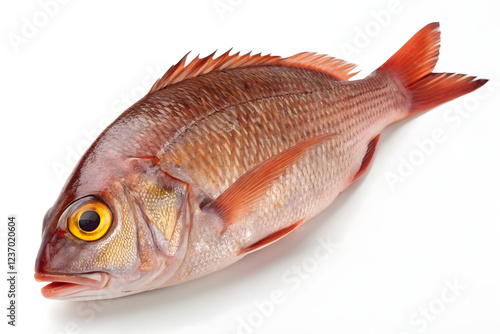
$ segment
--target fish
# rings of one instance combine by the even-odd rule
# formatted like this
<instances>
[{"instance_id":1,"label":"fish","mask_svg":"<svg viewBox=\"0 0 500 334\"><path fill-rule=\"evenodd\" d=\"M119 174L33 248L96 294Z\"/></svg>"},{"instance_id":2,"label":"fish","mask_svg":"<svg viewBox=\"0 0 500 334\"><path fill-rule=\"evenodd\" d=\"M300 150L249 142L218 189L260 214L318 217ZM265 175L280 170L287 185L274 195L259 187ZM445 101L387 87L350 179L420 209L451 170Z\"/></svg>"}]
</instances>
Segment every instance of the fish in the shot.
<instances>
[{"instance_id":1,"label":"fish","mask_svg":"<svg viewBox=\"0 0 500 334\"><path fill-rule=\"evenodd\" d=\"M174 285L204 276L226 267L246 256L275 242L297 229L331 204L337 196L365 173L373 157L382 130L391 124L424 112L477 89L485 84L488 80L462 74L433 72L438 59L440 44L440 23L432 23L425 26L379 68L362 79L352 80L356 66L340 59L317 53L305 52L284 58L271 55L231 53L231 50L219 56L196 57L188 63L186 55L157 81L146 95L126 110L102 132L80 159L55 202L44 217L41 243L35 265L35 280L48 284L41 289L43 297L64 300L89 300L115 298Z\"/></svg>"}]
</instances>

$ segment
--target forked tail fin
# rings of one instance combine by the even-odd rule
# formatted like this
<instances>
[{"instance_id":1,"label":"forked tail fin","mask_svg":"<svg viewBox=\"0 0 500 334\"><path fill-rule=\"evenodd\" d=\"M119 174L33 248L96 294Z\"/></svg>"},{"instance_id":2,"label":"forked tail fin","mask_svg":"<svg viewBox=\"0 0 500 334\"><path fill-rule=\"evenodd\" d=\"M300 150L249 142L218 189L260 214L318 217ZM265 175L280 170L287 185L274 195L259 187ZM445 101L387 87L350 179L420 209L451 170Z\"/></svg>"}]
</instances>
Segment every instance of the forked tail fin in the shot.
<instances>
[{"instance_id":1,"label":"forked tail fin","mask_svg":"<svg viewBox=\"0 0 500 334\"><path fill-rule=\"evenodd\" d=\"M403 118L410 116L419 112L425 111L473 91L485 84L489 80L481 79L463 74L449 73L432 73L438 59L440 42L440 36L439 23L435 22L429 24L423 28L417 33L399 50L388 60L376 70L379 72L383 71L388 73L399 80L412 96L410 111L408 115L403 116Z\"/></svg>"}]
</instances>

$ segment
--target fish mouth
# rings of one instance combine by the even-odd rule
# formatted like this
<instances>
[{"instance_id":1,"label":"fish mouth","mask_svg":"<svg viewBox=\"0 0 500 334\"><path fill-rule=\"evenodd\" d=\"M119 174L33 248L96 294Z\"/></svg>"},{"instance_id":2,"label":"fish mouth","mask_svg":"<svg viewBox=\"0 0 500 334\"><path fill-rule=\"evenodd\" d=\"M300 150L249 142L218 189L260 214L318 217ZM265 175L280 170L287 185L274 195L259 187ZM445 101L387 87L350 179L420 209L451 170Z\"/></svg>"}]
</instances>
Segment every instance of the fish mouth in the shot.
<instances>
[{"instance_id":1,"label":"fish mouth","mask_svg":"<svg viewBox=\"0 0 500 334\"><path fill-rule=\"evenodd\" d=\"M71 275L55 274L35 273L35 280L38 282L51 282L40 290L44 297L51 299L61 299L72 296L83 291L104 289L109 281L109 275L105 273L99 273L95 273L79 274Z\"/></svg>"}]
</instances>

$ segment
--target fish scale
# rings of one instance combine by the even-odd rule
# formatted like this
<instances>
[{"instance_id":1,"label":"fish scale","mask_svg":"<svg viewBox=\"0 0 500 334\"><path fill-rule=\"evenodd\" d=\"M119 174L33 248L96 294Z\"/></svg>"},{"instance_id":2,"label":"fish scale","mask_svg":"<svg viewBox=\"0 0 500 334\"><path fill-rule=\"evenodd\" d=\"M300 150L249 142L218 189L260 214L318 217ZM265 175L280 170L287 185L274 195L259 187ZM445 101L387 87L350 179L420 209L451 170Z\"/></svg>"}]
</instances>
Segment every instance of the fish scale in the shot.
<instances>
[{"instance_id":1,"label":"fish scale","mask_svg":"<svg viewBox=\"0 0 500 334\"><path fill-rule=\"evenodd\" d=\"M313 137L326 132L339 132L335 139L320 145L306 154L276 181L271 189L264 195L260 205L249 211L246 218L223 236L209 235L207 230L198 237L195 233L191 236L193 244L197 242L205 245L210 242L209 248L217 254L199 253L196 248L188 249L185 260L186 265L181 267L171 282L182 281L189 277L194 278L219 269L219 267L202 268L216 255L223 267L236 260L230 255L224 260L220 254L231 254L230 249L236 249L253 244L264 237L296 222L302 218L309 219L325 208L350 181L358 169L366 150L367 143L386 125L392 121L392 115L408 105L407 95L398 91L398 84L392 84L392 79L382 76L352 83L336 81L326 77L327 83L319 82L317 92L306 94L309 98L296 99L299 94L287 94L286 104L294 107L287 112L288 118L284 119L278 103L267 105L272 99L261 100L251 110L262 111L278 130L270 133L264 123L259 123L260 127L241 124L245 129L255 129L247 134L251 139L258 135L261 138L272 137L278 140L277 152L282 151L309 137ZM229 171L227 161L217 159L216 150L205 149L200 151L185 150L191 154L187 156L182 170L203 170L202 179L203 185L207 185L207 176L212 175L212 179L216 179L217 171ZM258 147L258 151L266 154L254 154L252 162L241 174L275 154L271 149L277 146L269 146L269 151ZM225 184L232 184L240 175L226 175L226 179L220 182L220 190L212 195L216 197L225 190ZM348 97L336 93L338 86L348 86L352 90ZM197 136L195 140L203 140L203 132L190 131L189 136ZM314 122L303 122L307 115L313 115ZM253 68L248 70L266 72L266 68ZM243 137L241 145L248 147L253 141L245 142ZM207 140L207 144L217 146L220 142ZM284 133L288 126L295 130ZM295 69L278 69L278 71L292 71ZM322 100L313 97L321 94ZM241 230L252 232L242 234ZM330 87L331 91L327 91L324 87ZM281 77L275 81L284 81ZM381 117L382 110L386 117ZM213 166L215 160L219 165ZM211 122L208 117L204 121ZM229 241L221 243L221 239ZM289 141L282 140L285 136Z\"/></svg>"},{"instance_id":2,"label":"fish scale","mask_svg":"<svg viewBox=\"0 0 500 334\"><path fill-rule=\"evenodd\" d=\"M55 203L44 218L42 246L37 257L35 279L49 283L41 293L48 298L80 300L118 297L188 281L221 269L249 254L278 240L296 229L327 207L337 195L365 172L373 156L381 131L389 124L430 109L481 87L487 80L451 73L432 73L439 53L439 24L431 23L421 30L385 63L364 79L349 81L355 65L324 55L306 52L286 58L226 52L215 59L213 54L204 58L195 57L188 65L185 56L156 82L149 93L119 116L97 139L80 160ZM81 215L90 210L94 230L90 230Z\"/></svg>"},{"instance_id":3,"label":"fish scale","mask_svg":"<svg viewBox=\"0 0 500 334\"><path fill-rule=\"evenodd\" d=\"M210 104L218 107L217 112L210 110L200 111L183 117L201 117L188 128L184 128L182 134L175 136L175 140L159 139L168 142L167 147L162 149L162 160L167 164L172 164L183 170L197 186L212 198L217 197L242 175L256 165L303 140L325 133L339 131L350 137L352 129L343 126L355 128L383 121L378 111L383 108L389 116L407 104L402 93L399 102L396 97L397 91L380 78L373 78L367 82L341 82L311 70L279 67L261 67L240 69L235 76L232 72L230 77L246 82L254 99L221 108L215 103ZM301 87L294 87L295 93L284 93L275 89L275 96L256 96L257 92L251 89L254 78L272 72L264 84L260 79L259 88L262 84L274 87L279 83L288 88L300 77ZM165 94L178 95L177 90L204 91L197 88L204 83L189 80L182 83L184 87L171 86ZM206 76L203 81L220 84L227 77L227 73L214 73ZM225 131L222 119L226 119L238 129L246 129L245 133L234 131ZM232 81L225 84L226 89L217 93L222 96L237 95L231 89ZM349 85L349 97L335 93L338 87ZM378 132L365 133L359 128L358 133L363 132L363 136L374 137ZM159 99L165 97L152 95L150 99ZM375 113L368 114L370 107ZM370 98L364 98L369 91ZM351 138L356 142L361 138ZM223 100L217 96L214 100ZM345 137L344 141L349 141L349 137ZM382 130L380 126L375 131ZM373 101L377 107L373 108ZM349 171L354 175L355 171ZM240 153L242 147L244 152Z\"/></svg>"}]
</instances>

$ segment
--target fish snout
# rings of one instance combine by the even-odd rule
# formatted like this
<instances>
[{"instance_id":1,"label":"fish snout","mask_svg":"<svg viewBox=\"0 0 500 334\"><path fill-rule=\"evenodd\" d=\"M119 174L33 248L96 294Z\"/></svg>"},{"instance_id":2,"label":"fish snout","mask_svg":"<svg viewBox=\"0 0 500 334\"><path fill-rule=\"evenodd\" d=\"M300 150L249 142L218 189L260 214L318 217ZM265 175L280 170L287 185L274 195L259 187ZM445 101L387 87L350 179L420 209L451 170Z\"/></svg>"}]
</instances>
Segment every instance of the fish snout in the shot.
<instances>
[{"instance_id":1,"label":"fish snout","mask_svg":"<svg viewBox=\"0 0 500 334\"><path fill-rule=\"evenodd\" d=\"M49 283L40 290L44 297L52 299L66 299L85 291L92 290L99 290L105 288L109 282L110 278L109 274L102 272L78 273L64 273L58 272L57 268L61 269L61 265L64 259L57 256L60 250L60 246L51 242L42 243L35 264L35 272L34 277L37 282L45 282Z\"/></svg>"}]
</instances>

